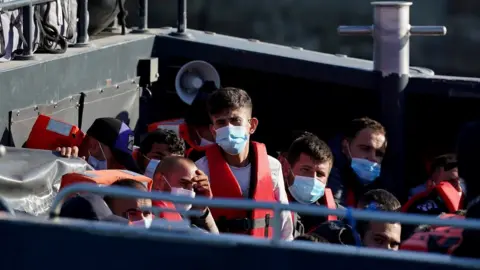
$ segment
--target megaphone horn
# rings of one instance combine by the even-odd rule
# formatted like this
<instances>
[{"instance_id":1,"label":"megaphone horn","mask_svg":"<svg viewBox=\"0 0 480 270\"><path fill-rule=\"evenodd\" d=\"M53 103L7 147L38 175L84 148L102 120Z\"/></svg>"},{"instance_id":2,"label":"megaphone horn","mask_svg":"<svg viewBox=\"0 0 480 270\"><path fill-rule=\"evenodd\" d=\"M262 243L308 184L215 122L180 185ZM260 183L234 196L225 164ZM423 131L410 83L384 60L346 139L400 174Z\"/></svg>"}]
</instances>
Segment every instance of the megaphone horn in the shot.
<instances>
[{"instance_id":1,"label":"megaphone horn","mask_svg":"<svg viewBox=\"0 0 480 270\"><path fill-rule=\"evenodd\" d=\"M176 91L181 100L187 104L191 105L195 99L200 89L206 81L212 81L218 89L220 86L220 77L218 73L214 67L210 64L204 61L197 60L189 62L181 67L175 78L175 85Z\"/></svg>"}]
</instances>

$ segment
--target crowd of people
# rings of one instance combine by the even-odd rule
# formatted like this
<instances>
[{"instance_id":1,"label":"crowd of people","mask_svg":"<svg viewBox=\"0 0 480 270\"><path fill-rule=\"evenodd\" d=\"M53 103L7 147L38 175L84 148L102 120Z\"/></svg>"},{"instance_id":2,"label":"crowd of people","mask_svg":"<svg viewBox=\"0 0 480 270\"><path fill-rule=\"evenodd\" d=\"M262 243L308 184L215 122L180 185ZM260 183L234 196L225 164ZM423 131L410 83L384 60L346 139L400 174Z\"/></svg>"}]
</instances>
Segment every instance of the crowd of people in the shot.
<instances>
[{"instance_id":1,"label":"crowd of people","mask_svg":"<svg viewBox=\"0 0 480 270\"><path fill-rule=\"evenodd\" d=\"M378 122L366 117L352 120L342 133L341 139L329 144L307 131L293 132L291 142L275 157L268 154L265 144L251 140L260 122L252 113L253 103L246 91L235 88L220 88L195 100L185 118L152 123L138 148L133 145L134 133L126 124L115 118L98 118L80 140L67 140L52 136L45 136L46 132L56 132L49 125L44 129L32 129L29 139L43 138L36 148L58 151L63 157L82 158L95 170L63 177L61 186L82 182L93 182L150 192L164 192L179 196L213 198L233 198L286 204L293 203L326 207L332 209L343 208L382 212L399 212L429 214L442 217L475 218L480 214L480 188L477 182L476 155L480 149L480 123L469 124L461 134L457 152L438 156L428 164L429 177L422 186L412 188L409 201L402 204L393 194L383 188L379 179L388 142L387 130ZM409 226L394 222L354 221L351 217L319 216L283 211L281 215L281 235L284 240L305 241L345 245L353 245L392 250L418 250L453 254L459 256L480 257L472 246L480 234L472 230L459 230L456 235L441 234L435 226ZM141 198L135 200L88 194L80 194L68 199L63 205L60 217L132 224L159 218L174 222L189 220L193 226L213 234L224 233L244 234L260 238L272 238L274 211L267 209L241 210L212 208L166 201L153 201ZM417 240L419 235L439 234L444 239L456 238L445 247L444 240L434 245L427 239ZM155 215L145 209L152 206L178 210L178 212L165 212ZM200 211L200 216L185 215L190 210Z\"/></svg>"}]
</instances>

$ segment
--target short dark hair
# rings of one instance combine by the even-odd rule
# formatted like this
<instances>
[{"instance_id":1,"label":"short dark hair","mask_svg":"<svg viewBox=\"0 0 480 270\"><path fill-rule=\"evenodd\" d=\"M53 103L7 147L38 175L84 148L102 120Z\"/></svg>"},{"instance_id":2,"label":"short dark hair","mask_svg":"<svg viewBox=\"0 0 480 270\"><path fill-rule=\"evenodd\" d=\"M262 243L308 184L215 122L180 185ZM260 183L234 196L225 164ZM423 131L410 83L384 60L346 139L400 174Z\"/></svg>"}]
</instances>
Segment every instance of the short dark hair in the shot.
<instances>
[{"instance_id":1,"label":"short dark hair","mask_svg":"<svg viewBox=\"0 0 480 270\"><path fill-rule=\"evenodd\" d=\"M455 154L449 153L451 154L446 154L435 157L432 162L430 168L430 175L431 175L437 170L441 168L443 168L447 170L450 170L457 167L458 165L457 159Z\"/></svg>"},{"instance_id":2,"label":"short dark hair","mask_svg":"<svg viewBox=\"0 0 480 270\"><path fill-rule=\"evenodd\" d=\"M210 115L214 115L223 112L227 110L233 110L243 108L249 109L251 111L253 107L251 98L246 91L238 88L229 87L225 87L213 92L208 98L207 105L208 111Z\"/></svg>"},{"instance_id":3,"label":"short dark hair","mask_svg":"<svg viewBox=\"0 0 480 270\"><path fill-rule=\"evenodd\" d=\"M184 155L185 151L185 144L184 140L177 135L174 131L165 129L158 129L154 131L149 133L143 140L140 145L140 151L142 154L146 154L151 151L152 147L154 143L162 144L166 144L168 147L168 151L172 153L180 155Z\"/></svg>"},{"instance_id":4,"label":"short dark hair","mask_svg":"<svg viewBox=\"0 0 480 270\"><path fill-rule=\"evenodd\" d=\"M298 236L293 240L298 241L306 241L322 243L329 243L329 241L323 237L313 233L308 233L310 234L305 234Z\"/></svg>"},{"instance_id":5,"label":"short dark hair","mask_svg":"<svg viewBox=\"0 0 480 270\"><path fill-rule=\"evenodd\" d=\"M349 140L351 140L355 138L361 130L368 128L371 129L376 132L386 135L386 131L383 125L379 123L379 122L367 117L361 117L363 118L358 118L351 121L347 126L344 132L344 136Z\"/></svg>"},{"instance_id":6,"label":"short dark hair","mask_svg":"<svg viewBox=\"0 0 480 270\"><path fill-rule=\"evenodd\" d=\"M363 205L363 209L374 211L399 212L401 208L401 204L395 196L389 192L385 190L381 189L375 189L367 192L359 199L359 204ZM356 227L357 231L362 238L370 226L370 221L359 220Z\"/></svg>"},{"instance_id":7,"label":"short dark hair","mask_svg":"<svg viewBox=\"0 0 480 270\"><path fill-rule=\"evenodd\" d=\"M333 165L333 155L328 145L323 141L313 134L310 133L305 135L301 136L294 141L290 147L287 154L287 160L290 164L292 166L297 162L301 154L303 153L311 157L313 160L321 162L329 162Z\"/></svg>"},{"instance_id":8,"label":"short dark hair","mask_svg":"<svg viewBox=\"0 0 480 270\"><path fill-rule=\"evenodd\" d=\"M148 190L141 182L131 179L119 179L111 184L110 186L124 187L136 189L144 191L148 191ZM104 200L110 208L113 199L117 197L115 196L108 196L108 195L104 197Z\"/></svg>"}]
</instances>

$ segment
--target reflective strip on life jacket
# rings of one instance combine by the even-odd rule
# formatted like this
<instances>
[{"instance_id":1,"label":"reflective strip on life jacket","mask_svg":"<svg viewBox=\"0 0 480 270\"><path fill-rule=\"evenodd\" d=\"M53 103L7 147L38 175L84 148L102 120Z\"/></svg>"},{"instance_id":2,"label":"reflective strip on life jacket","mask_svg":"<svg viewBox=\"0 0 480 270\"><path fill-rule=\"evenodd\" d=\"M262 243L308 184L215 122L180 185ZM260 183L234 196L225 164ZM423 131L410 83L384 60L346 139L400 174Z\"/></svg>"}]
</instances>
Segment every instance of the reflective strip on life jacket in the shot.
<instances>
[{"instance_id":1,"label":"reflective strip on life jacket","mask_svg":"<svg viewBox=\"0 0 480 270\"><path fill-rule=\"evenodd\" d=\"M211 212L219 228L223 232L227 232L245 234L249 234L255 237L262 238L267 237L272 238L272 228L269 221L273 218L273 211L268 209L255 209L252 211L212 208ZM206 151L210 175L210 184L214 198L230 198L245 199L238 183L229 166L223 157L220 148L216 145L211 145ZM251 149L253 151L252 172L251 181L256 181L255 190L249 190L254 194L250 197L256 201L271 202L276 202L274 195L273 188L272 177L265 145L257 142L251 142Z\"/></svg>"},{"instance_id":2,"label":"reflective strip on life jacket","mask_svg":"<svg viewBox=\"0 0 480 270\"><path fill-rule=\"evenodd\" d=\"M432 231L426 232L419 232L415 233L408 239L403 242L400 246L400 250L404 250L426 252L430 252L446 254L452 254L456 247L461 243L462 239L463 228L445 227L432 227ZM439 218L452 218L451 215L443 215ZM453 218L465 219L463 216L457 216Z\"/></svg>"},{"instance_id":3,"label":"reflective strip on life jacket","mask_svg":"<svg viewBox=\"0 0 480 270\"><path fill-rule=\"evenodd\" d=\"M33 127L25 144L26 148L34 149L53 150L59 147L71 147L75 146L79 147L85 136L83 132L76 126L60 121L53 119L49 116L45 115L39 115Z\"/></svg>"},{"instance_id":4,"label":"reflective strip on life jacket","mask_svg":"<svg viewBox=\"0 0 480 270\"><path fill-rule=\"evenodd\" d=\"M125 170L97 170L95 171L89 171L81 173L69 173L62 176L60 187L60 190L70 185L80 183L91 183L103 186L108 186L112 184L118 180L127 179L131 179L137 181L141 183L150 191L152 187L153 181L149 178L143 175L133 172Z\"/></svg>"},{"instance_id":5,"label":"reflective strip on life jacket","mask_svg":"<svg viewBox=\"0 0 480 270\"><path fill-rule=\"evenodd\" d=\"M159 215L159 217L165 219L169 221L182 221L183 219L179 213L175 212L160 212ZM172 202L164 201L153 201L152 204L152 206L161 208L172 209L176 209L173 203Z\"/></svg>"}]
</instances>

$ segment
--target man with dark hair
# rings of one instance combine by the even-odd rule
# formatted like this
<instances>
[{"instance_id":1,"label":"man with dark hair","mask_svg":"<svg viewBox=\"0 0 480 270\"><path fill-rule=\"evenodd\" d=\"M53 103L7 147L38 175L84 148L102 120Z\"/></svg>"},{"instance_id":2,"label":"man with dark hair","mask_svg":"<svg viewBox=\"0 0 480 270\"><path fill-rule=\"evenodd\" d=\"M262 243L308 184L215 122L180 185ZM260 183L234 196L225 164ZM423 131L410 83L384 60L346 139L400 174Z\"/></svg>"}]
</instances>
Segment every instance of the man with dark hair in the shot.
<instances>
[{"instance_id":1,"label":"man with dark hair","mask_svg":"<svg viewBox=\"0 0 480 270\"><path fill-rule=\"evenodd\" d=\"M174 131L165 129L159 129L149 133L141 142L137 157L137 162L140 169L148 177L152 178L159 161L168 156L183 156L185 153L185 143Z\"/></svg>"},{"instance_id":2,"label":"man with dark hair","mask_svg":"<svg viewBox=\"0 0 480 270\"><path fill-rule=\"evenodd\" d=\"M327 239L332 243L336 243L346 245L352 245L359 244L367 247L394 250L398 250L400 244L402 228L401 224L397 223L380 222L374 221L357 220L355 228L352 229L351 222L348 218L343 221L329 221L322 224L310 232L321 236ZM400 209L401 205L395 196L384 190L378 189L367 192L359 201L359 208L370 211L379 211L396 212Z\"/></svg>"},{"instance_id":3,"label":"man with dark hair","mask_svg":"<svg viewBox=\"0 0 480 270\"><path fill-rule=\"evenodd\" d=\"M294 141L290 147L287 154L287 159L290 166L289 174L285 180L288 191L290 202L295 202L303 204L322 205L332 209L336 209L336 205L331 190L325 187L333 164L333 155L328 145L313 134L305 134ZM295 213L293 219L296 234L301 234L303 229L306 233L326 220L335 220L336 216L326 217L305 215L301 213Z\"/></svg>"},{"instance_id":4,"label":"man with dark hair","mask_svg":"<svg viewBox=\"0 0 480 270\"><path fill-rule=\"evenodd\" d=\"M374 181L380 176L381 166L387 145L385 128L378 122L369 118L365 117L364 118L354 119L347 127L341 139L341 148L336 147L332 147L335 157L335 162L329 178L328 185L333 191L336 201L340 204L353 207L357 204L358 198L367 191L378 187L378 181Z\"/></svg>"},{"instance_id":5,"label":"man with dark hair","mask_svg":"<svg viewBox=\"0 0 480 270\"><path fill-rule=\"evenodd\" d=\"M438 156L433 160L430 166L429 171L429 177L428 182L424 184L417 187L411 190L410 195L415 195L420 193L435 185L439 184L443 181L447 181L460 193L465 191L463 185L463 181L459 178L458 171L458 164L457 159L455 154L450 153Z\"/></svg>"},{"instance_id":6,"label":"man with dark hair","mask_svg":"<svg viewBox=\"0 0 480 270\"><path fill-rule=\"evenodd\" d=\"M151 207L152 203L150 199L139 198L137 199L129 199L111 196L105 196L104 199L107 204L114 214L128 219L131 221L136 221L144 219L151 219L152 217L150 211L145 211L141 210L141 207ZM147 192L148 190L146 186L142 183L131 179L121 179L111 184L111 186L131 188L141 191Z\"/></svg>"},{"instance_id":7,"label":"man with dark hair","mask_svg":"<svg viewBox=\"0 0 480 270\"><path fill-rule=\"evenodd\" d=\"M240 198L247 198L262 201L289 204L284 184L281 166L278 160L268 155L264 144L250 141L250 136L254 133L258 125L258 119L252 116L252 100L245 90L234 88L223 88L212 93L208 100L207 105L212 123L211 130L215 137L216 145L211 146L206 149L206 156L196 162L198 168L209 176L213 197ZM221 232L229 232L253 235L260 238L272 236L272 228L269 221L273 216L273 211L264 209L256 209L252 211L242 211L231 209L210 209ZM292 217L290 212L284 210L282 214L282 238L291 240L293 231Z\"/></svg>"}]
</instances>

